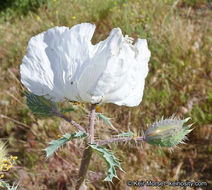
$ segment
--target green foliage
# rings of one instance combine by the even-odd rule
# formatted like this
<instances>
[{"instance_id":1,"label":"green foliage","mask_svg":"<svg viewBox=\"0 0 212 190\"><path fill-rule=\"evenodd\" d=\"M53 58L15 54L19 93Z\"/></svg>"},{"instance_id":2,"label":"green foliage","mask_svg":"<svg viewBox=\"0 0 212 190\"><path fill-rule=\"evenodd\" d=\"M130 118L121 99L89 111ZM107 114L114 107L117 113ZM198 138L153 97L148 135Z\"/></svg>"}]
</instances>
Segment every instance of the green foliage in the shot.
<instances>
[{"instance_id":1,"label":"green foliage","mask_svg":"<svg viewBox=\"0 0 212 190\"><path fill-rule=\"evenodd\" d=\"M99 146L95 144L91 144L90 146L101 155L101 156L105 161L107 165L108 169L107 177L103 180L105 181L109 181L112 182L113 177L119 178L118 177L116 173L115 167L116 167L122 171L123 171L121 167L119 162L118 162L113 154L114 153L109 152L106 148Z\"/></svg>"},{"instance_id":2,"label":"green foliage","mask_svg":"<svg viewBox=\"0 0 212 190\"><path fill-rule=\"evenodd\" d=\"M62 108L61 111L62 112L64 113L69 112L75 111L75 109L73 108Z\"/></svg>"},{"instance_id":3,"label":"green foliage","mask_svg":"<svg viewBox=\"0 0 212 190\"><path fill-rule=\"evenodd\" d=\"M29 93L25 91L26 92L24 92L27 98L27 105L34 114L45 116L50 116L54 115L54 112L57 111L57 104L53 102L52 101L47 99L42 96L38 96L32 93Z\"/></svg>"},{"instance_id":4,"label":"green foliage","mask_svg":"<svg viewBox=\"0 0 212 190\"><path fill-rule=\"evenodd\" d=\"M10 185L5 182L4 181L0 179L0 182L2 186L8 190L16 190L18 188L16 187L10 187ZM0 185L0 187L1 187L1 186Z\"/></svg>"},{"instance_id":5,"label":"green foliage","mask_svg":"<svg viewBox=\"0 0 212 190\"><path fill-rule=\"evenodd\" d=\"M41 7L46 3L50 3L51 0L6 0L2 2L1 1L0 10L0 16L6 17L4 18L7 20L9 20L13 18L18 15L20 16L22 15L26 15L30 12L28 11L35 11L39 8Z\"/></svg>"},{"instance_id":6,"label":"green foliage","mask_svg":"<svg viewBox=\"0 0 212 190\"><path fill-rule=\"evenodd\" d=\"M67 142L74 139L78 138L82 138L87 137L87 134L86 133L79 131L81 132L73 133L67 133L60 138L56 140L54 140L49 143L51 145L49 146L45 149L46 153L46 157L48 158L59 148Z\"/></svg>"},{"instance_id":7,"label":"green foliage","mask_svg":"<svg viewBox=\"0 0 212 190\"><path fill-rule=\"evenodd\" d=\"M212 102L212 98L210 94L209 93L208 99L203 102L199 104L194 104L191 115L192 115L192 116L194 120L194 122L198 123L201 126L205 124L209 124L212 123L212 111L211 113L212 107L211 108Z\"/></svg>"}]
</instances>

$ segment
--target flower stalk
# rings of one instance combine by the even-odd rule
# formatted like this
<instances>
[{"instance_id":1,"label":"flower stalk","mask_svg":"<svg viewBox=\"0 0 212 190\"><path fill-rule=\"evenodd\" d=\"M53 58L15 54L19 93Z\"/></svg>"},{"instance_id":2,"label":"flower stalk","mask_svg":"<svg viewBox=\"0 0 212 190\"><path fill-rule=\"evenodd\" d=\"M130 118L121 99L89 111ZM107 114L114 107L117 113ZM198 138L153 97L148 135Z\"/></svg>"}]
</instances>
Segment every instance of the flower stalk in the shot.
<instances>
[{"instance_id":1,"label":"flower stalk","mask_svg":"<svg viewBox=\"0 0 212 190\"><path fill-rule=\"evenodd\" d=\"M121 137L117 138L113 138L106 140L100 140L96 141L96 145L97 144L100 146L112 143L125 142L132 141L130 140L138 141L142 141L143 139L143 137Z\"/></svg>"},{"instance_id":2,"label":"flower stalk","mask_svg":"<svg viewBox=\"0 0 212 190\"><path fill-rule=\"evenodd\" d=\"M65 115L59 112L54 112L54 115L60 117L64 119L68 122L69 122L79 130L79 131L86 132L86 131L81 125L77 123L71 118L66 117Z\"/></svg>"},{"instance_id":3,"label":"flower stalk","mask_svg":"<svg viewBox=\"0 0 212 190\"><path fill-rule=\"evenodd\" d=\"M94 140L94 122L95 116L96 104L92 104L91 108L90 119L90 144L93 144Z\"/></svg>"},{"instance_id":4,"label":"flower stalk","mask_svg":"<svg viewBox=\"0 0 212 190\"><path fill-rule=\"evenodd\" d=\"M92 148L88 145L94 143L94 122L95 118L96 104L92 104L91 109L89 120L90 139L90 143L88 139L85 139L85 148L83 152L83 156L81 162L80 168L76 185L75 189L78 190L79 190L82 184L85 179L85 177L87 173L88 167L91 159L92 153Z\"/></svg>"},{"instance_id":5,"label":"flower stalk","mask_svg":"<svg viewBox=\"0 0 212 190\"><path fill-rule=\"evenodd\" d=\"M79 190L82 184L85 179L87 172L89 164L91 159L92 153L92 148L86 143L87 146L85 148L83 152L83 156L81 162L80 168L77 181L76 183L75 190Z\"/></svg>"}]
</instances>

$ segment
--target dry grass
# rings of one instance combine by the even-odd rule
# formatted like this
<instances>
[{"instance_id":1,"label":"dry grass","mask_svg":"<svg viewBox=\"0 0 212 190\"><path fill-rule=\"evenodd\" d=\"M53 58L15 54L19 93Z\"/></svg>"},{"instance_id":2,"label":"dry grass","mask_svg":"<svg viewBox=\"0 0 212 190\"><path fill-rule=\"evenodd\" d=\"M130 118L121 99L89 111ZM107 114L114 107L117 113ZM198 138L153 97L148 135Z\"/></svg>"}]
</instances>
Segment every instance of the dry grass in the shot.
<instances>
[{"instance_id":1,"label":"dry grass","mask_svg":"<svg viewBox=\"0 0 212 190\"><path fill-rule=\"evenodd\" d=\"M78 142L74 142L58 152L56 156L46 161L43 149L51 139L57 138L57 134L62 134L67 131L74 131L67 123L55 118L43 118L35 116L28 110L20 81L19 66L26 51L27 43L32 36L55 25L65 25L70 27L78 23L85 22L95 23L97 27L93 41L94 43L105 38L113 27L120 27L124 33L135 37L147 38L152 55L149 65L150 72L147 78L143 100L139 107L134 108L120 107L111 104L102 106L102 112L111 117L114 125L120 131L126 131L131 130L138 133L146 129L149 124L163 116L167 117L175 113L181 117L190 116L195 124L195 129L189 137L188 145L183 145L172 153L144 144L142 148L141 144L112 145L111 147L122 162L122 167L127 173L117 171L121 181L115 180L113 184L102 182L105 176L105 166L102 160L95 156L90 167L87 186L91 189L127 189L126 183L127 179L140 180L164 181L175 180L206 181L212 186L211 176L212 132L212 74L211 51L211 11L206 2L198 2L188 5L180 0L177 4L171 0L114 1L110 0L103 1L93 0L71 0L56 1L39 9L37 13L30 12L27 16L14 18L9 21L0 21L0 107L1 111L0 126L0 136L2 140L7 141L11 154L18 155L19 159L18 165L10 177L11 181L19 181L22 189L42 190L47 189L70 189L76 178L82 154L82 147ZM107 138L116 132L99 121L96 127L96 136ZM85 127L87 123L87 116L79 110L71 115Z\"/></svg>"}]
</instances>

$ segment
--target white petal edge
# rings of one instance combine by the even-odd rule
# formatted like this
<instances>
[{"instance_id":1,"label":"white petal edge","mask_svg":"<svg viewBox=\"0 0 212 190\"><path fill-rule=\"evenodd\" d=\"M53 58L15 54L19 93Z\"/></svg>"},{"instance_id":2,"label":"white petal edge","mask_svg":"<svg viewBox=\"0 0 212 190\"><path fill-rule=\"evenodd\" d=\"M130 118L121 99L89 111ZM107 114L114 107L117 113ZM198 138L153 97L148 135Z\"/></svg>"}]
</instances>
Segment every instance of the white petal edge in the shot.
<instances>
[{"instance_id":1,"label":"white petal edge","mask_svg":"<svg viewBox=\"0 0 212 190\"><path fill-rule=\"evenodd\" d=\"M27 53L24 57L21 66L20 65L21 79L22 83L27 87L29 91L37 95L44 96L51 99L56 102L60 101L64 101L66 99L76 100L77 101L79 97L78 92L76 85L77 78L82 71L87 65L85 60L90 58L89 51L93 47L91 43L91 39L93 35L95 29L95 25L87 23L76 25L70 29L67 27L56 27L52 28L45 32L39 34L31 38L28 44ZM73 82L73 86L69 84ZM50 55L48 58L48 54Z\"/></svg>"}]
</instances>

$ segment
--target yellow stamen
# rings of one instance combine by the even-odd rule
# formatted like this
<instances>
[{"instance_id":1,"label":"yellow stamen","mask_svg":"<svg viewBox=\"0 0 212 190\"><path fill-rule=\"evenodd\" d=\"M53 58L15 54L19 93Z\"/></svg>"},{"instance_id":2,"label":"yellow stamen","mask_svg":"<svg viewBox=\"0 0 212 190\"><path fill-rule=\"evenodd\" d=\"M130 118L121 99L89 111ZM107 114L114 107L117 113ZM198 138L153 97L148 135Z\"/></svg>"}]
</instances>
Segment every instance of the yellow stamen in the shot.
<instances>
[{"instance_id":1,"label":"yellow stamen","mask_svg":"<svg viewBox=\"0 0 212 190\"><path fill-rule=\"evenodd\" d=\"M96 106L96 112L101 112L101 107L100 106Z\"/></svg>"}]
</instances>

